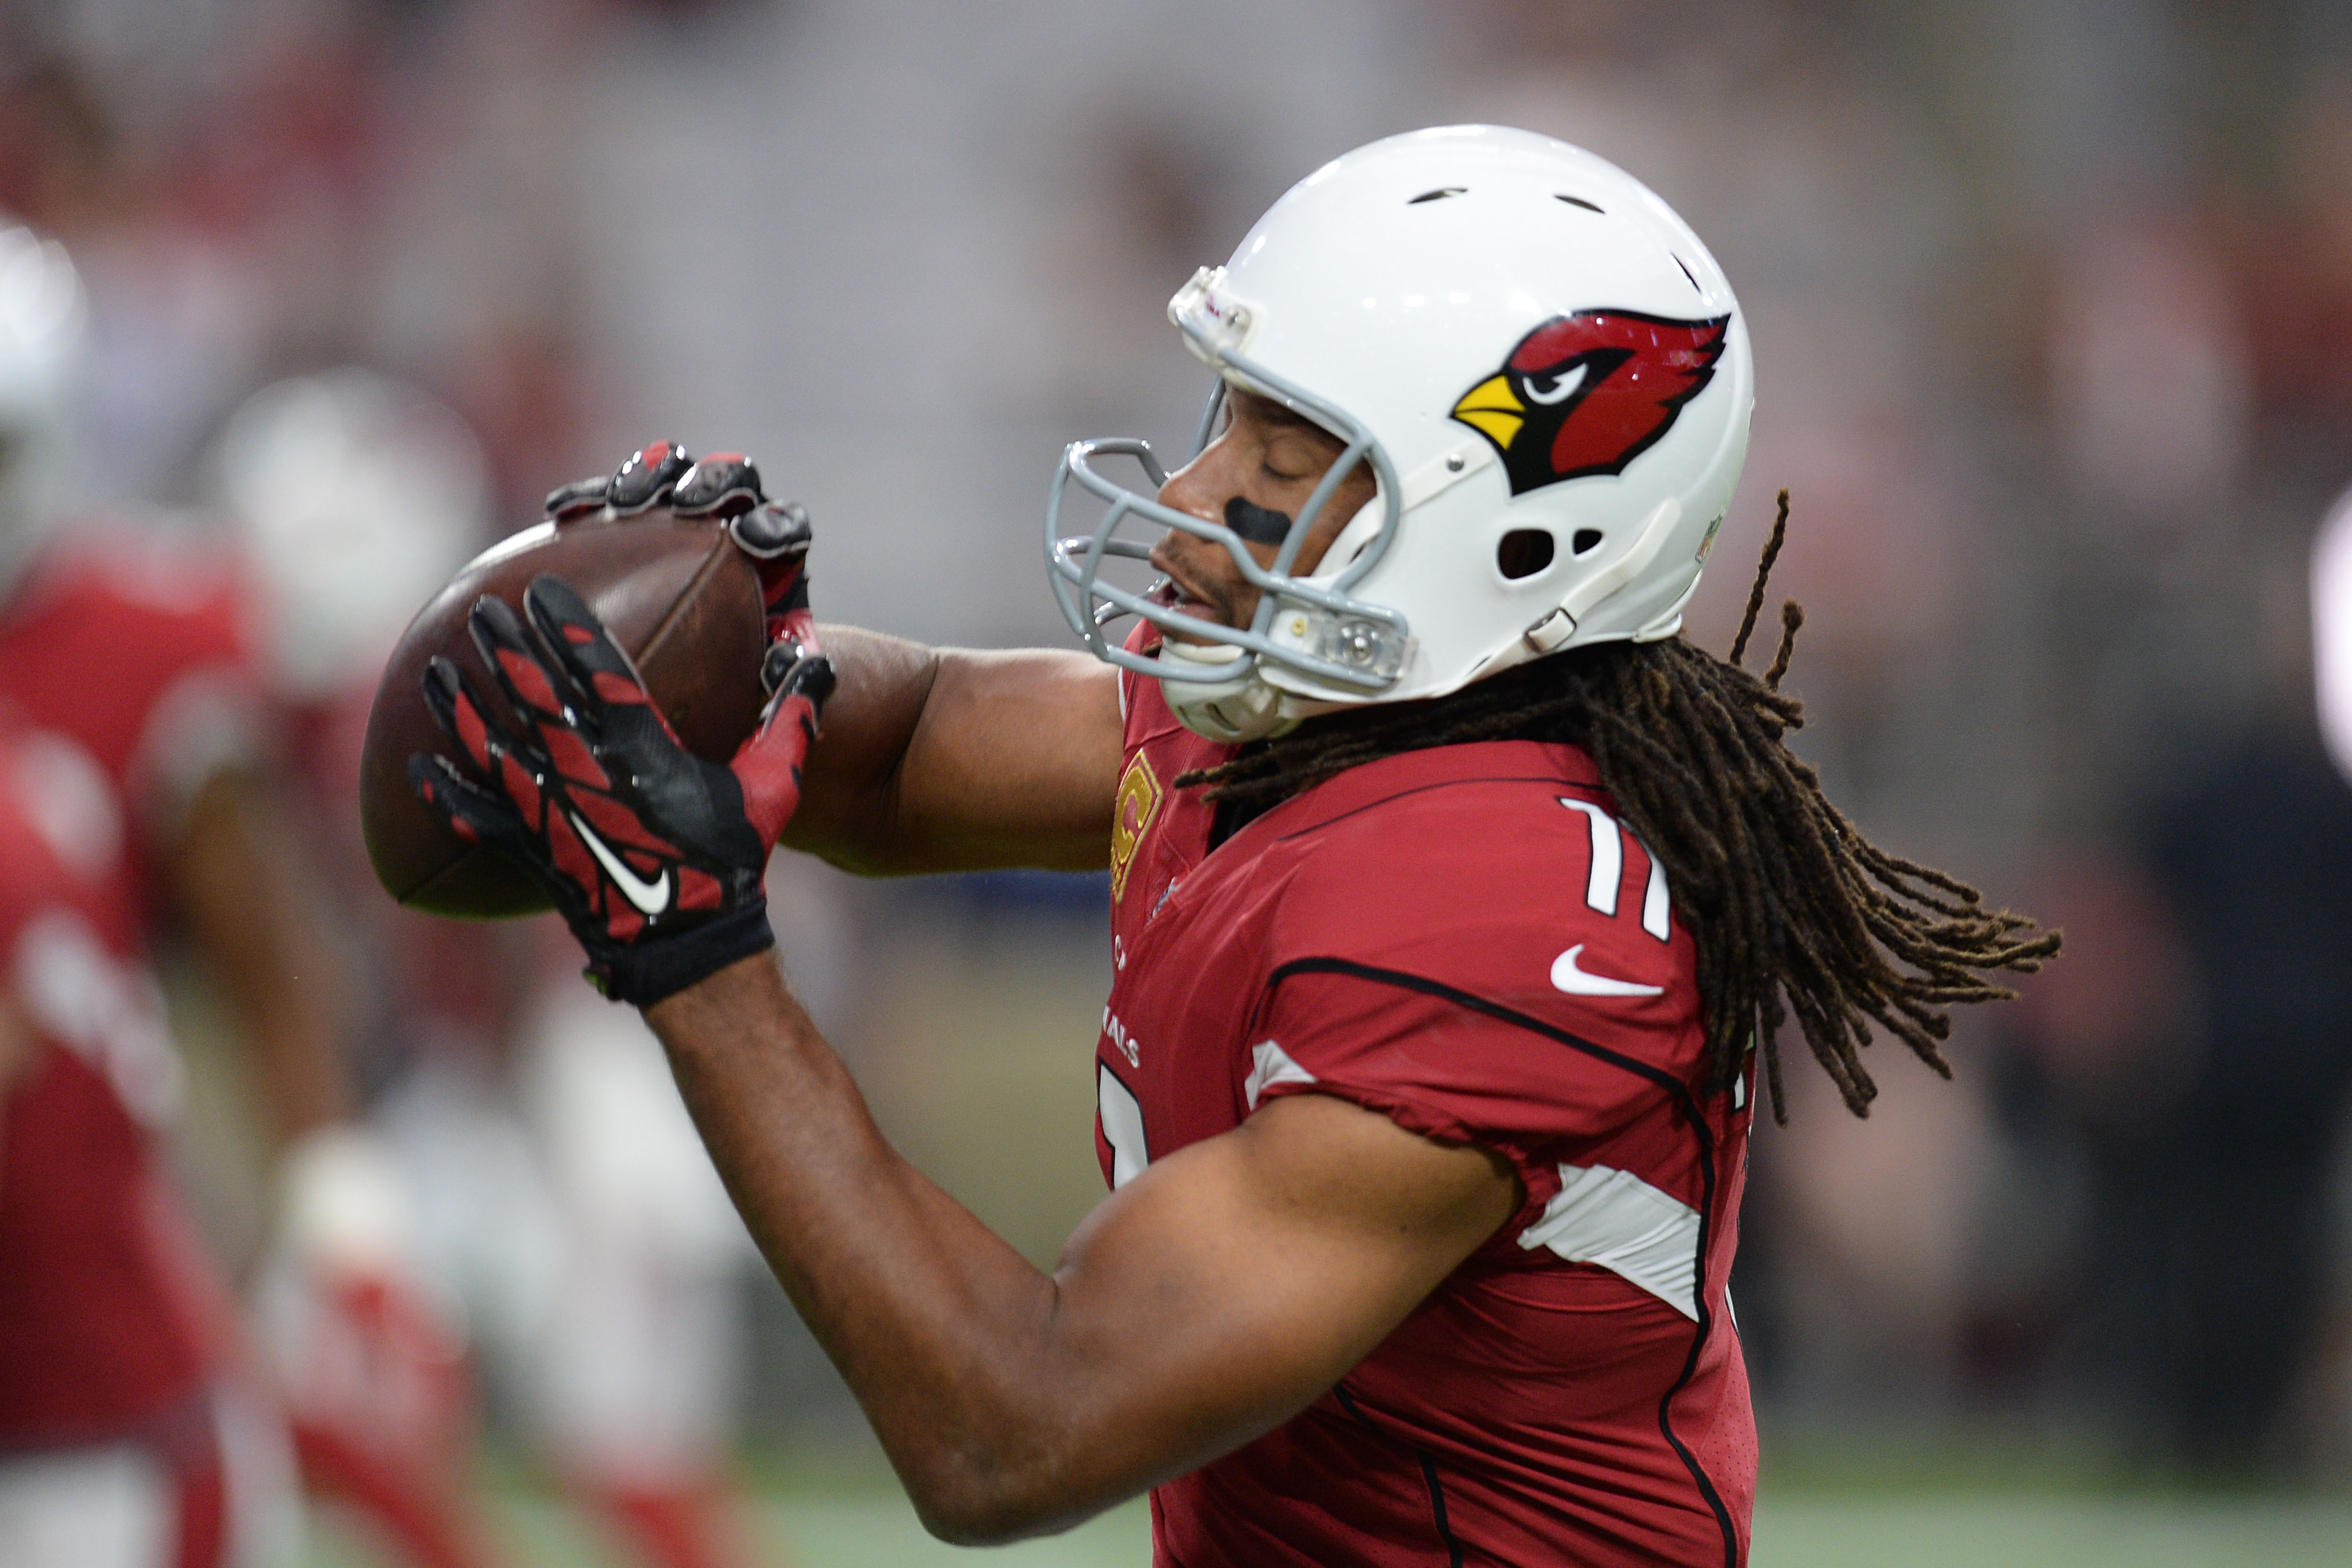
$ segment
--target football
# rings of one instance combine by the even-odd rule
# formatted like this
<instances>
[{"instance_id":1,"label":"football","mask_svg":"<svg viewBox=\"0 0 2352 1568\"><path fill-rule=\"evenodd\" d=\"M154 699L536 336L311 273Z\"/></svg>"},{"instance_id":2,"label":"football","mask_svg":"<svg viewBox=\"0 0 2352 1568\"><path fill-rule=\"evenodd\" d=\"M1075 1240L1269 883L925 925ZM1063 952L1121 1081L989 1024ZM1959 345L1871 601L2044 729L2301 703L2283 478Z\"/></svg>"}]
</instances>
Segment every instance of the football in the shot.
<instances>
[{"instance_id":1,"label":"football","mask_svg":"<svg viewBox=\"0 0 2352 1568\"><path fill-rule=\"evenodd\" d=\"M463 841L415 795L406 769L412 753L436 752L467 765L425 706L421 684L430 657L446 655L464 672L488 710L502 721L512 718L467 630L467 612L483 595L499 597L520 613L524 591L541 573L562 579L583 596L636 664L648 689L684 744L706 759L726 761L754 728L764 698L758 674L762 647L762 608L755 569L714 518L686 519L656 508L627 518L600 517L525 529L475 559L415 617L388 661L370 712L362 760L362 829L371 862L384 889L402 904L433 914L472 918L512 918L550 907L539 885L520 866L492 850Z\"/></svg>"}]
</instances>

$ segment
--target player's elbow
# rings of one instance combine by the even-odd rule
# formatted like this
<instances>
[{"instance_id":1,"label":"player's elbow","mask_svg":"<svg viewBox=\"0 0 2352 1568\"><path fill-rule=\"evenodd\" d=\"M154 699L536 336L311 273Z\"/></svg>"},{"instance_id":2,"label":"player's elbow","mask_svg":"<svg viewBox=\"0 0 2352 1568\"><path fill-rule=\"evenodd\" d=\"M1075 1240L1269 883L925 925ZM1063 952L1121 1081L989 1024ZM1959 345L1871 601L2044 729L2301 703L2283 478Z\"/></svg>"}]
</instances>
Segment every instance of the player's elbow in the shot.
<instances>
[{"instance_id":1,"label":"player's elbow","mask_svg":"<svg viewBox=\"0 0 2352 1568\"><path fill-rule=\"evenodd\" d=\"M1099 1511L1104 1504L1081 1498L1066 1483L1060 1466L950 1461L902 1476L919 1518L930 1535L959 1547L997 1546L1067 1529Z\"/></svg>"},{"instance_id":2,"label":"player's elbow","mask_svg":"<svg viewBox=\"0 0 2352 1568\"><path fill-rule=\"evenodd\" d=\"M1029 1511L1006 1506L1003 1500L959 1496L929 1498L914 1496L916 1512L927 1531L940 1541L957 1547L972 1548L1002 1546L1041 1532Z\"/></svg>"}]
</instances>

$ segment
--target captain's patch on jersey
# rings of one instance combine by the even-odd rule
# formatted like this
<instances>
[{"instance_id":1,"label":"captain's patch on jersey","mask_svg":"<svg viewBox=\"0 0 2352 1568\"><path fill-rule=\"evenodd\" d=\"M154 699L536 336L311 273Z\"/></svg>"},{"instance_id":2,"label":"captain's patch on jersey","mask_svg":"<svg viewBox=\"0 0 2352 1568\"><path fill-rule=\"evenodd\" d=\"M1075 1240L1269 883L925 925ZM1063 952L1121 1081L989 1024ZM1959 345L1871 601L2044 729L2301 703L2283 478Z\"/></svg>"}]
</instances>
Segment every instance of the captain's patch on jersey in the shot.
<instances>
[{"instance_id":1,"label":"captain's patch on jersey","mask_svg":"<svg viewBox=\"0 0 2352 1568\"><path fill-rule=\"evenodd\" d=\"M1139 750L1131 759L1121 779L1117 795L1111 851L1112 894L1114 901L1123 896L1126 881L1143 839L1156 813L1162 795L1161 787L1144 755Z\"/></svg>"}]
</instances>

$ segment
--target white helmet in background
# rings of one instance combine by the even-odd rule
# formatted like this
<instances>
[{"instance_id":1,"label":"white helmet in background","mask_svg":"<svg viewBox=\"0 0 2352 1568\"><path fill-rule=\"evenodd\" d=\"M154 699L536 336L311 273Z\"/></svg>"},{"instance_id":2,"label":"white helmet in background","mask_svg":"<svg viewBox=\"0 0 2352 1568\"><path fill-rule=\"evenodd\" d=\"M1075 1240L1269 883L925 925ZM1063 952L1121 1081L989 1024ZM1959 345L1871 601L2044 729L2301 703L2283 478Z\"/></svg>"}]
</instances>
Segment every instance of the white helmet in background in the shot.
<instances>
[{"instance_id":1,"label":"white helmet in background","mask_svg":"<svg viewBox=\"0 0 2352 1568\"><path fill-rule=\"evenodd\" d=\"M74 471L75 409L88 355L86 298L75 267L61 245L0 218L0 592L5 592L66 509Z\"/></svg>"},{"instance_id":2,"label":"white helmet in background","mask_svg":"<svg viewBox=\"0 0 2352 1568\"><path fill-rule=\"evenodd\" d=\"M1747 331L1727 281L1698 237L1646 187L1593 153L1519 130L1471 125L1426 130L1375 142L1327 164L1280 198L1221 268L1202 268L1169 306L1190 348L1228 383L1281 402L1348 444L1265 568L1230 528L1176 511L1097 472L1097 455L1133 455L1156 486L1165 475L1142 441L1078 442L1064 455L1046 520L1051 582L1066 619L1101 658L1160 678L1172 709L1195 731L1224 742L1273 735L1334 706L1435 697L1531 657L1592 642L1673 636L1731 497L1745 455L1754 380ZM1263 595L1252 627L1231 629L1181 613L1102 575L1108 561L1147 556L1150 541L1122 536L1129 520L1219 541ZM1290 567L1332 490L1357 463L1369 464L1379 490L1305 577ZM1101 627L1128 612L1202 641L1138 656L1104 637ZM1071 480L1108 506L1092 534L1061 538L1061 503Z\"/></svg>"},{"instance_id":3,"label":"white helmet in background","mask_svg":"<svg viewBox=\"0 0 2352 1568\"><path fill-rule=\"evenodd\" d=\"M264 598L267 651L276 683L290 695L317 699L373 678L416 610L475 553L488 522L489 485L480 445L459 415L419 389L365 368L351 367L276 382L255 394L230 418L213 455L218 501L241 533Z\"/></svg>"}]
</instances>

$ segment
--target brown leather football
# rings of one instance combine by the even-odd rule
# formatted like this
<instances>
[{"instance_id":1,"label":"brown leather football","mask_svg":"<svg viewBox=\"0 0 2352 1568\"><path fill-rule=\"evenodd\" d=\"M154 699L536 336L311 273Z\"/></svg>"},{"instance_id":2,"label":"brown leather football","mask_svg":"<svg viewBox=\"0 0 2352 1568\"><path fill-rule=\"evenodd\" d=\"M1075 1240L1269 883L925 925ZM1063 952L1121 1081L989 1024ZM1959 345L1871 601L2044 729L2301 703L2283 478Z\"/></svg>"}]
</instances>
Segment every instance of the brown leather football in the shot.
<instances>
[{"instance_id":1,"label":"brown leather football","mask_svg":"<svg viewBox=\"0 0 2352 1568\"><path fill-rule=\"evenodd\" d=\"M416 616L387 664L369 716L362 765L361 824L372 863L384 888L404 904L444 915L503 919L549 908L546 894L520 866L493 850L462 841L415 794L406 770L411 754L429 750L466 762L433 718L421 694L424 671L433 654L447 656L465 673L489 714L509 724L512 716L467 632L467 612L481 595L493 595L521 612L523 591L542 572L563 580L582 594L636 664L650 693L685 745L707 760L726 761L752 731L764 699L759 679L763 617L755 570L716 519L682 519L660 508L628 518L599 517L529 528L475 559Z\"/></svg>"}]
</instances>

